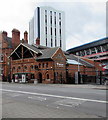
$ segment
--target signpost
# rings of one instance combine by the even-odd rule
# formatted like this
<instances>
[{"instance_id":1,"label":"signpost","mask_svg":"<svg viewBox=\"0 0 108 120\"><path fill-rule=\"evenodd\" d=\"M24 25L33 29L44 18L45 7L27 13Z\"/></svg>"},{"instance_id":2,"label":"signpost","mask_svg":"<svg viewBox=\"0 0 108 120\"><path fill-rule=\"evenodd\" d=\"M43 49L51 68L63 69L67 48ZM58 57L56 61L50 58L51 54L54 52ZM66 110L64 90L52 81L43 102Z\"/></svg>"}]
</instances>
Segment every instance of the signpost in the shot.
<instances>
[{"instance_id":1,"label":"signpost","mask_svg":"<svg viewBox=\"0 0 108 120\"><path fill-rule=\"evenodd\" d=\"M75 72L75 84L78 84L78 72Z\"/></svg>"}]
</instances>

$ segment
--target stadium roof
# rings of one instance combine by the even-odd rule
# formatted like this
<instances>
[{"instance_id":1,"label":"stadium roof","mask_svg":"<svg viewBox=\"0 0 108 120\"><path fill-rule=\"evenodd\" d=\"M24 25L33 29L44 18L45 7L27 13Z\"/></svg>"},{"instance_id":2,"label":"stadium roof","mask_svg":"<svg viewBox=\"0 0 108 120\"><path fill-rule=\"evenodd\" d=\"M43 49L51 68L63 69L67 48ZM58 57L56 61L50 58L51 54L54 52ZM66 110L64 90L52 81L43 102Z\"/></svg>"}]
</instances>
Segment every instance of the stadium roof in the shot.
<instances>
[{"instance_id":1,"label":"stadium roof","mask_svg":"<svg viewBox=\"0 0 108 120\"><path fill-rule=\"evenodd\" d=\"M103 38L92 42L91 42L78 46L67 50L67 52L72 53L82 50L83 50L97 46L102 45L108 43L108 37Z\"/></svg>"}]
</instances>

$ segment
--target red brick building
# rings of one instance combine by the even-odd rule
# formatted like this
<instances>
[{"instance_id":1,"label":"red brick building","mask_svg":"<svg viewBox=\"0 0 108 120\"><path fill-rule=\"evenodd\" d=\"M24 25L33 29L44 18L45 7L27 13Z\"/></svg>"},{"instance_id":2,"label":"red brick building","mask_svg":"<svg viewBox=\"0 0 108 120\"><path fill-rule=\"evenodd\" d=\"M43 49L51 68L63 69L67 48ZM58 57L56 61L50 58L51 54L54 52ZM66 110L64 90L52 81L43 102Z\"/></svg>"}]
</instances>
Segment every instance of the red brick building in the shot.
<instances>
[{"instance_id":1,"label":"red brick building","mask_svg":"<svg viewBox=\"0 0 108 120\"><path fill-rule=\"evenodd\" d=\"M25 80L28 82L32 82L36 79L38 83L74 83L75 81L75 73L79 71L82 76L82 80L83 78L83 76L89 76L90 79L93 78L90 82L94 82L95 79L97 74L96 71L101 71L102 68L101 67L99 64L99 63L93 61L82 57L78 57L74 55L69 55L68 53L64 52L58 47L53 48L49 48L44 46L40 46L40 41L38 38L36 41L36 45L29 45L28 42L28 34L26 30L24 33L24 39L22 40L20 40L20 31L16 29L13 29L12 32L12 38L8 37L7 32L3 31L0 35L0 77L2 77L4 81L7 81L8 75L11 75L11 80L12 78L15 82L19 82Z\"/></svg>"},{"instance_id":2,"label":"red brick building","mask_svg":"<svg viewBox=\"0 0 108 120\"><path fill-rule=\"evenodd\" d=\"M62 51L59 47L51 48L46 47L38 45L30 45L26 43L21 43L11 54L11 75L12 79L16 82L18 82L22 81L23 77L28 82L32 82L36 79L38 83L72 83L74 81L75 77L75 72L77 72L79 66L80 72L83 75L96 76L96 72L93 71L99 70L101 70L101 68L98 63L96 63L93 61L86 59L88 60L83 60L82 58L78 58L78 57L74 55L70 55ZM70 75L70 78L74 78L71 82L67 80ZM71 59L71 63L67 61ZM76 61L76 65L75 63ZM75 62L72 62L73 61ZM90 72L87 72L88 71Z\"/></svg>"},{"instance_id":3,"label":"red brick building","mask_svg":"<svg viewBox=\"0 0 108 120\"><path fill-rule=\"evenodd\" d=\"M11 57L11 67L12 71L11 75L14 80L18 77L19 81L20 80L22 79L22 75L25 75L27 81L32 82L32 80L37 79L39 83L55 83L66 82L66 58L64 54L61 49L57 47L53 48L49 48L41 46L30 45L25 43L22 43L12 52ZM64 81L59 81L61 79Z\"/></svg>"},{"instance_id":4,"label":"red brick building","mask_svg":"<svg viewBox=\"0 0 108 120\"><path fill-rule=\"evenodd\" d=\"M100 79L100 72L102 71L102 67L100 63L98 62L96 62L92 60L82 57L81 57L74 55L70 54L66 54L67 62L67 72L68 70L67 75L67 80L69 76L69 80L68 82L73 83L72 81L73 80L74 82L75 80L75 75L78 71L80 74L80 79L82 82L83 83L96 83L98 78ZM71 79L72 79L71 82L70 79Z\"/></svg>"},{"instance_id":5,"label":"red brick building","mask_svg":"<svg viewBox=\"0 0 108 120\"><path fill-rule=\"evenodd\" d=\"M0 35L0 80L2 80L2 77L4 81L7 81L8 74L10 74L10 61L9 57L11 53L18 45L18 43L19 45L21 41L20 38L20 31L16 29L13 29L12 32L12 38L8 37L8 35L6 31L1 32ZM24 40L22 41L26 42L28 41L27 37L28 33L26 32L24 32Z\"/></svg>"}]
</instances>

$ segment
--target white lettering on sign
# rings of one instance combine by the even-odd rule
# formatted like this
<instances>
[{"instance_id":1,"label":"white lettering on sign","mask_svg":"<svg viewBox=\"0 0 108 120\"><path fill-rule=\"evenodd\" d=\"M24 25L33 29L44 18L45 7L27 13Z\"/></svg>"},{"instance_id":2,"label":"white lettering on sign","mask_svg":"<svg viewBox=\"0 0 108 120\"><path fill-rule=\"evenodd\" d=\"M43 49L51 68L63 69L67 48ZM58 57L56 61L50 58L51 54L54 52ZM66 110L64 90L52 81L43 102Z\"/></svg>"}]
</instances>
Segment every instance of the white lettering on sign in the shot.
<instances>
[{"instance_id":1,"label":"white lettering on sign","mask_svg":"<svg viewBox=\"0 0 108 120\"><path fill-rule=\"evenodd\" d=\"M57 62L57 66L62 67L64 66L64 64L58 63Z\"/></svg>"}]
</instances>

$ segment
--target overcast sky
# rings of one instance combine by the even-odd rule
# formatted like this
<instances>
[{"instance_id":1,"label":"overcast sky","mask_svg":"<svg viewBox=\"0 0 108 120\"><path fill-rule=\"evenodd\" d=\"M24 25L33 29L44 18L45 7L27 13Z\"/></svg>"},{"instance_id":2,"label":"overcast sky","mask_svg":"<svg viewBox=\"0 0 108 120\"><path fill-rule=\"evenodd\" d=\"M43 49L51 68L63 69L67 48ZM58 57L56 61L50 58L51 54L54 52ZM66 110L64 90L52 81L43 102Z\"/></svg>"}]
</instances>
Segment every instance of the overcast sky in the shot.
<instances>
[{"instance_id":1,"label":"overcast sky","mask_svg":"<svg viewBox=\"0 0 108 120\"><path fill-rule=\"evenodd\" d=\"M43 6L50 6L56 9L61 10L65 12L65 29L66 47L67 49L80 45L96 40L100 39L106 36L106 0L86 0L86 2L81 0L50 0L50 2L47 0L2 0L0 3L0 31L4 31L3 30L8 32L8 36L11 37L11 32L13 28L20 30L21 34L21 39L23 38L23 34L25 30L29 31L29 22L32 17L34 13L35 8L40 5Z\"/></svg>"}]
</instances>

